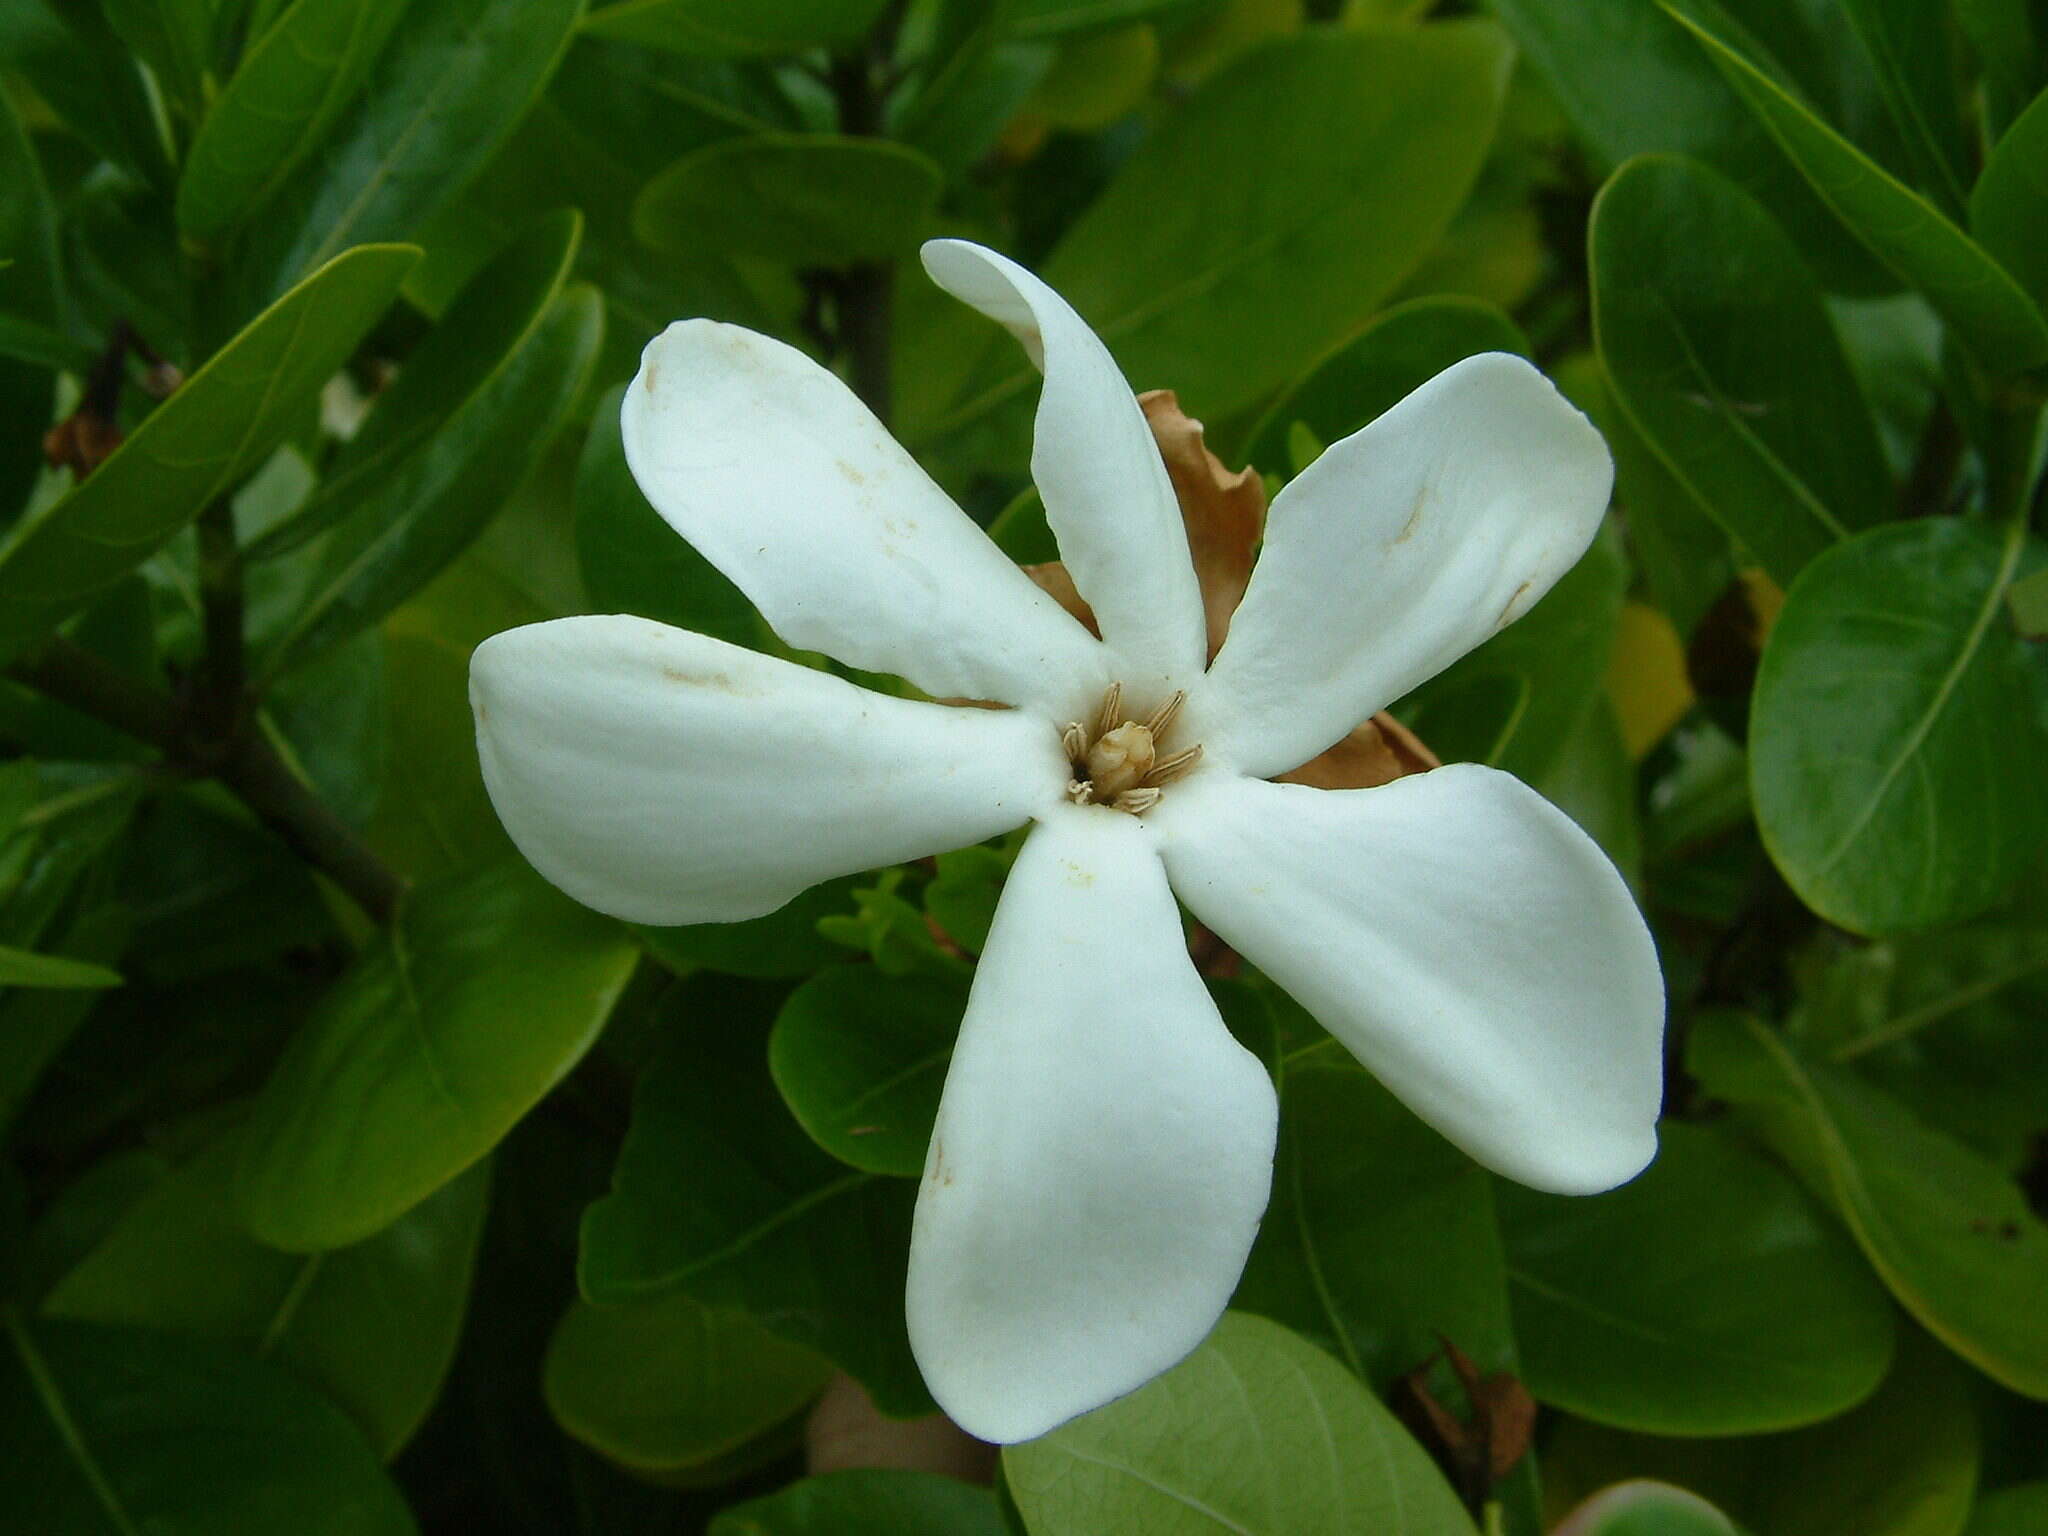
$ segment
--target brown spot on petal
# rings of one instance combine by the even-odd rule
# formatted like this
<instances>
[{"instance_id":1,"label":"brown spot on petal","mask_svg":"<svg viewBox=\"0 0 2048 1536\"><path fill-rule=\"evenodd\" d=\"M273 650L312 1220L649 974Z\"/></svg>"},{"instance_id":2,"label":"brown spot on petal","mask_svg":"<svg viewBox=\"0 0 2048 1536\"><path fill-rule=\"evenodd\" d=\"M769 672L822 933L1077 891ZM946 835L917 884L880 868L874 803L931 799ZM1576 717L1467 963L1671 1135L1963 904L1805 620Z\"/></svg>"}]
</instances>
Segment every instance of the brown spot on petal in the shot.
<instances>
[{"instance_id":1,"label":"brown spot on petal","mask_svg":"<svg viewBox=\"0 0 2048 1536\"><path fill-rule=\"evenodd\" d=\"M1256 471L1249 467L1232 474L1206 446L1201 423L1184 414L1172 390L1153 390L1138 396L1179 502L1204 603L1209 654L1213 659L1226 637L1229 621L1245 592L1266 515L1265 489Z\"/></svg>"},{"instance_id":2,"label":"brown spot on petal","mask_svg":"<svg viewBox=\"0 0 2048 1536\"><path fill-rule=\"evenodd\" d=\"M1441 761L1411 730L1383 710L1317 757L1278 778L1280 782L1301 784L1324 789L1372 788L1441 766Z\"/></svg>"}]
</instances>

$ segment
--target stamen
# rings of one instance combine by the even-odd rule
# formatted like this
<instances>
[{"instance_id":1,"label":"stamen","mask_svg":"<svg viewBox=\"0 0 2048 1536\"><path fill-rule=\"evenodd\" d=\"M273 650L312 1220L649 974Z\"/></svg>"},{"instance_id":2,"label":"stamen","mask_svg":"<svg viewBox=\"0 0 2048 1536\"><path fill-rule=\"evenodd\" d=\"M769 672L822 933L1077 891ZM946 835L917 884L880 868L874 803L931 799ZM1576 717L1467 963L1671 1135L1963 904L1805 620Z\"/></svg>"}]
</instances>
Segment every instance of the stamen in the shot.
<instances>
[{"instance_id":1,"label":"stamen","mask_svg":"<svg viewBox=\"0 0 2048 1536\"><path fill-rule=\"evenodd\" d=\"M1185 776L1198 764L1202 754L1202 747L1198 744L1156 761L1143 780L1144 785L1150 787L1165 785Z\"/></svg>"},{"instance_id":2,"label":"stamen","mask_svg":"<svg viewBox=\"0 0 2048 1536\"><path fill-rule=\"evenodd\" d=\"M1153 807L1162 796L1161 790L1153 787L1142 787L1122 791L1113 802L1114 808L1134 815L1142 814Z\"/></svg>"},{"instance_id":3,"label":"stamen","mask_svg":"<svg viewBox=\"0 0 2048 1536\"><path fill-rule=\"evenodd\" d=\"M1186 696L1185 690L1177 690L1172 696L1157 708L1144 724L1155 740L1163 735L1179 712Z\"/></svg>"},{"instance_id":4,"label":"stamen","mask_svg":"<svg viewBox=\"0 0 2048 1536\"><path fill-rule=\"evenodd\" d=\"M1121 723L1121 697L1122 689L1120 681L1112 683L1104 695L1097 719L1094 735L1098 739L1107 734Z\"/></svg>"},{"instance_id":5,"label":"stamen","mask_svg":"<svg viewBox=\"0 0 2048 1536\"><path fill-rule=\"evenodd\" d=\"M1085 760L1089 743L1087 734L1079 722L1071 722L1065 725L1062 735L1062 743L1070 762L1078 766Z\"/></svg>"},{"instance_id":6,"label":"stamen","mask_svg":"<svg viewBox=\"0 0 2048 1536\"><path fill-rule=\"evenodd\" d=\"M1066 798L1071 802L1078 805L1092 804L1093 786L1087 780L1073 779L1068 782L1065 791Z\"/></svg>"}]
</instances>

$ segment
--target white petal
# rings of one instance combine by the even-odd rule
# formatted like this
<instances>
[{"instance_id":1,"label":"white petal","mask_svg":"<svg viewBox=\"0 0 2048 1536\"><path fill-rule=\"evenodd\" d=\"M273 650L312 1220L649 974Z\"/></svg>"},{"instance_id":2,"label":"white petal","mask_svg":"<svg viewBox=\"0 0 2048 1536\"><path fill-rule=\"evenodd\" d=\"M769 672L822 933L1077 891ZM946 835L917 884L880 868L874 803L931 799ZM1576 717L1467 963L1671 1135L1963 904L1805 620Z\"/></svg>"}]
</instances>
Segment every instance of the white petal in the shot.
<instances>
[{"instance_id":1,"label":"white petal","mask_svg":"<svg viewBox=\"0 0 2048 1536\"><path fill-rule=\"evenodd\" d=\"M1611 459L1597 431L1528 362L1495 352L1465 359L1421 386L1365 428L1331 447L1278 495L1271 509L1262 552L1200 701L1206 750L1254 777L1268 777L1303 763L1525 612L1575 563L1596 534L1612 484Z\"/></svg>"},{"instance_id":2,"label":"white petal","mask_svg":"<svg viewBox=\"0 0 2048 1536\"><path fill-rule=\"evenodd\" d=\"M998 1443L1032 1438L1149 1380L1194 1350L1217 1320L1236 1285L1269 1193L1276 1098L1262 1065L1231 1038L1186 954L1181 922L1146 828L1120 811L1060 806L1030 836L1002 895L945 1086L916 1212L906 1304L912 1347L935 1398L970 1433Z\"/></svg>"},{"instance_id":3,"label":"white petal","mask_svg":"<svg viewBox=\"0 0 2048 1536\"><path fill-rule=\"evenodd\" d=\"M626 920L663 925L744 919L770 912L818 881L972 843L1014 828L1063 788L1069 770L1051 722L1028 712L945 707L882 696L831 676L645 619L591 615L531 625L491 636L472 657L471 690L483 776L499 815L519 849L542 874L578 901Z\"/></svg>"},{"instance_id":4,"label":"white petal","mask_svg":"<svg viewBox=\"0 0 2048 1536\"><path fill-rule=\"evenodd\" d=\"M1128 663L1122 682L1148 693L1162 685L1183 686L1201 673L1207 660L1205 619L1183 520L1159 451L1129 384L1101 340L1060 296L1024 268L992 251L962 240L938 240L923 246L924 265L939 286L1013 331L1045 375L1034 431L1032 473L1066 567L1094 612L1102 637Z\"/></svg>"},{"instance_id":5,"label":"white petal","mask_svg":"<svg viewBox=\"0 0 2048 1536\"><path fill-rule=\"evenodd\" d=\"M783 639L862 669L900 674L934 697L963 697L1039 706L1065 720L1090 706L1110 677L1103 648L1006 558L910 457L838 378L786 344L738 327L694 319L674 324L648 345L622 406L623 442L632 473L658 513L748 595Z\"/></svg>"},{"instance_id":6,"label":"white petal","mask_svg":"<svg viewBox=\"0 0 2048 1536\"><path fill-rule=\"evenodd\" d=\"M1592 1194L1632 1178L1653 1156L1662 1078L1663 985L1654 946L1623 881L1598 847L1561 812L1509 775L1467 763L1445 767L1369 790L1329 791L1210 774L1173 788L1153 814L1175 891L1204 923L1282 986L1421 1117L1487 1167L1542 1190Z\"/></svg>"}]
</instances>

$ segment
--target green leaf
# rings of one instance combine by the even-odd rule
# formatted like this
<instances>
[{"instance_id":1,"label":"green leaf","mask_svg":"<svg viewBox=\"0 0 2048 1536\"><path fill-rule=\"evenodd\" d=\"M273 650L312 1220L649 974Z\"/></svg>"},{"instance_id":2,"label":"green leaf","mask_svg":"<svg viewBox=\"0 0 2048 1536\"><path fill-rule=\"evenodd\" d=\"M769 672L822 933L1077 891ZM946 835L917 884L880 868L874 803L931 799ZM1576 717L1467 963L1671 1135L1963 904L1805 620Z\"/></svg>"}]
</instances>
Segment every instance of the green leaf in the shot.
<instances>
[{"instance_id":1,"label":"green leaf","mask_svg":"<svg viewBox=\"0 0 2048 1536\"><path fill-rule=\"evenodd\" d=\"M796 53L814 47L848 43L862 35L880 14L887 0L614 0L593 9L583 24L585 31L682 53L721 56Z\"/></svg>"},{"instance_id":2,"label":"green leaf","mask_svg":"<svg viewBox=\"0 0 2048 1536\"><path fill-rule=\"evenodd\" d=\"M856 875L811 887L771 914L735 923L710 923L668 928L636 927L632 930L655 959L679 975L700 969L759 979L803 977L845 956L843 948L820 934L819 921L849 913L855 905L854 890L863 878Z\"/></svg>"},{"instance_id":3,"label":"green leaf","mask_svg":"<svg viewBox=\"0 0 2048 1536\"><path fill-rule=\"evenodd\" d=\"M1497 1190L1525 1381L1538 1399L1597 1422L1669 1436L1754 1434L1815 1422L1848 1409L1875 1390L1891 1363L1892 1308L1850 1244L1816 1215L1793 1183L1768 1162L1708 1129L1667 1121L1656 1161L1637 1181L1604 1195L1576 1200L1544 1195L1503 1182Z\"/></svg>"},{"instance_id":4,"label":"green leaf","mask_svg":"<svg viewBox=\"0 0 2048 1536\"><path fill-rule=\"evenodd\" d=\"M12 0L0 9L0 59L9 70L18 70L61 122L100 155L148 185L162 185L168 178L166 151L153 96L132 53L109 26L101 7L36 0Z\"/></svg>"},{"instance_id":5,"label":"green leaf","mask_svg":"<svg viewBox=\"0 0 2048 1536\"><path fill-rule=\"evenodd\" d=\"M1988 136L1996 137L2015 119L2041 85L2043 59L2027 0L1955 0L1952 9L1957 25L1982 71L1985 100L1984 128Z\"/></svg>"},{"instance_id":6,"label":"green leaf","mask_svg":"<svg viewBox=\"0 0 2048 1536\"><path fill-rule=\"evenodd\" d=\"M187 153L176 192L178 227L187 235L204 240L222 234L258 210L297 165L319 147L362 82L407 7L404 0L298 0L252 45L213 105Z\"/></svg>"},{"instance_id":7,"label":"green leaf","mask_svg":"<svg viewBox=\"0 0 2048 1536\"><path fill-rule=\"evenodd\" d=\"M296 511L247 541L247 558L258 562L292 553L390 488L395 477L461 410L498 381L545 320L549 305L563 291L582 245L583 223L574 209L562 209L541 218L511 240L464 285L434 327L407 356L395 382L381 392L358 430L334 455L315 494Z\"/></svg>"},{"instance_id":8,"label":"green leaf","mask_svg":"<svg viewBox=\"0 0 2048 1536\"><path fill-rule=\"evenodd\" d=\"M624 457L619 408L625 386L618 385L597 403L578 467L575 488L575 530L578 564L586 591L596 611L636 614L755 649L768 637L754 605L653 509L633 478ZM805 974L833 952L827 945L788 974ZM755 921L771 923L778 914Z\"/></svg>"},{"instance_id":9,"label":"green leaf","mask_svg":"<svg viewBox=\"0 0 2048 1536\"><path fill-rule=\"evenodd\" d=\"M522 867L509 863L469 878L421 889L409 898L397 924L325 996L297 1032L258 1098L242 1146L236 1194L241 1217L259 1240L295 1252L342 1247L378 1231L485 1154L580 1059L600 1030L633 968L636 952L621 927L572 903Z\"/></svg>"},{"instance_id":10,"label":"green leaf","mask_svg":"<svg viewBox=\"0 0 2048 1536\"><path fill-rule=\"evenodd\" d=\"M1245 459L1264 472L1299 471L1307 465L1289 463L1288 436L1300 424L1325 447L1362 428L1434 375L1466 357L1494 350L1528 356L1528 342L1514 322L1493 305L1466 297L1433 296L1406 301L1375 319L1366 330L1286 391L1269 407L1249 436Z\"/></svg>"},{"instance_id":11,"label":"green leaf","mask_svg":"<svg viewBox=\"0 0 2048 1536\"><path fill-rule=\"evenodd\" d=\"M1300 372L1365 320L1436 241L1472 183L1492 135L1504 89L1510 52L1498 31L1481 22L1427 28L1315 32L1254 49L1216 76L1144 141L1107 190L1072 226L1043 266L1043 276L1099 331L1136 388L1172 386L1192 415L1221 420ZM983 382L932 427L950 431L1025 393L1035 380L1004 337L1001 378Z\"/></svg>"},{"instance_id":12,"label":"green leaf","mask_svg":"<svg viewBox=\"0 0 2048 1536\"><path fill-rule=\"evenodd\" d=\"M122 985L122 978L118 972L97 964L0 945L0 986L65 989L100 989Z\"/></svg>"},{"instance_id":13,"label":"green leaf","mask_svg":"<svg viewBox=\"0 0 2048 1536\"><path fill-rule=\"evenodd\" d=\"M687 154L646 184L633 209L633 226L640 239L656 249L765 260L796 267L836 266L900 256L923 232L944 179L938 164L916 150L879 140L820 134L772 134L722 140Z\"/></svg>"},{"instance_id":14,"label":"green leaf","mask_svg":"<svg viewBox=\"0 0 2048 1536\"><path fill-rule=\"evenodd\" d=\"M242 278L259 297L284 287L349 243L407 236L460 191L510 133L560 60L583 0L420 0L406 8L407 26L377 60L365 89L335 129L324 152L293 175L253 232Z\"/></svg>"},{"instance_id":15,"label":"green leaf","mask_svg":"<svg viewBox=\"0 0 2048 1536\"><path fill-rule=\"evenodd\" d=\"M378 1452L388 1459L407 1441L431 1408L456 1348L490 1181L481 1164L373 1236L345 1249L301 1255L266 1247L246 1234L233 1209L236 1146L230 1137L137 1199L93 1250L57 1284L43 1304L46 1315L82 1321L156 1328L235 1340L319 1387L353 1416Z\"/></svg>"},{"instance_id":16,"label":"green leaf","mask_svg":"<svg viewBox=\"0 0 2048 1536\"><path fill-rule=\"evenodd\" d=\"M261 675L273 677L332 648L379 620L428 584L475 540L525 480L584 392L601 347L605 312L600 294L587 284L574 284L550 302L525 340L420 450L404 461L384 486L329 534L314 582L294 619L260 663Z\"/></svg>"},{"instance_id":17,"label":"green leaf","mask_svg":"<svg viewBox=\"0 0 2048 1536\"><path fill-rule=\"evenodd\" d=\"M1589 238L1596 338L1613 392L1633 426L1692 498L1785 585L1814 556L1855 530L1882 520L1891 511L1891 490L1875 428L1812 279L1789 241L1741 189L1698 164L1675 158L1644 156L1618 170L1596 201Z\"/></svg>"},{"instance_id":18,"label":"green leaf","mask_svg":"<svg viewBox=\"0 0 2048 1536\"><path fill-rule=\"evenodd\" d=\"M1416 1118L1336 1046L1326 1044L1288 1063L1282 1077L1282 1116L1272 1198L1233 1305L1278 1321L1335 1354L1375 1390L1383 1391L1429 1358L1447 1337L1487 1372L1516 1369L1505 1269L1486 1173Z\"/></svg>"},{"instance_id":19,"label":"green leaf","mask_svg":"<svg viewBox=\"0 0 2048 1536\"><path fill-rule=\"evenodd\" d=\"M2048 1526L2048 1481L2037 1481L2000 1489L1979 1498L1963 1536L2035 1536Z\"/></svg>"},{"instance_id":20,"label":"green leaf","mask_svg":"<svg viewBox=\"0 0 2048 1536\"><path fill-rule=\"evenodd\" d=\"M2048 1232L2013 1182L1977 1154L1920 1123L1896 1101L1844 1070L1801 1061L1771 1032L1754 1021L1716 1017L1695 1034L1692 1065L1711 1092L1734 1102L1808 1186L1833 1205L1894 1297L1941 1341L2013 1391L2048 1399L2048 1315L2036 1303L2048 1289Z\"/></svg>"},{"instance_id":21,"label":"green leaf","mask_svg":"<svg viewBox=\"0 0 2048 1536\"><path fill-rule=\"evenodd\" d=\"M337 256L256 318L142 423L86 481L15 526L0 546L0 651L17 650L68 617L149 557L201 510L258 467L316 400L320 391L384 311L419 252L407 246L367 246Z\"/></svg>"},{"instance_id":22,"label":"green leaf","mask_svg":"<svg viewBox=\"0 0 2048 1536\"><path fill-rule=\"evenodd\" d=\"M1898 131L1919 184L1930 189L1937 201L1953 212L1962 208L1973 167L1971 146L1963 124L1955 58L1950 41L1951 25L1944 8L1898 0L1844 0L1842 10L1868 55L1885 106Z\"/></svg>"},{"instance_id":23,"label":"green leaf","mask_svg":"<svg viewBox=\"0 0 2048 1536\"><path fill-rule=\"evenodd\" d=\"M1969 197L1970 228L1985 250L2028 289L2037 305L2048 306L2048 92L2043 92L1999 139Z\"/></svg>"},{"instance_id":24,"label":"green leaf","mask_svg":"<svg viewBox=\"0 0 2048 1536\"><path fill-rule=\"evenodd\" d=\"M57 1323L29 1325L10 1311L0 1314L8 1346L0 1354L0 1439L9 1469L6 1516L12 1529L41 1536L406 1536L418 1528L361 1436L338 1409L273 1366L222 1345L146 1330Z\"/></svg>"},{"instance_id":25,"label":"green leaf","mask_svg":"<svg viewBox=\"0 0 2048 1536\"><path fill-rule=\"evenodd\" d=\"M1740 184L1768 208L1827 286L1837 291L1869 292L1886 286L1886 275L1850 240L1807 182L1674 19L1649 0L1495 0L1493 8L1556 98L1603 175L1638 154L1676 154L1699 160ZM1785 23L1804 32L1803 19L1788 14ZM1774 6L1778 14L1800 9ZM1829 47L1816 38L1815 52Z\"/></svg>"},{"instance_id":26,"label":"green leaf","mask_svg":"<svg viewBox=\"0 0 2048 1536\"><path fill-rule=\"evenodd\" d=\"M1904 281L1922 292L1984 369L1996 378L2048 361L2048 320L2006 271L1952 222L1811 112L1770 77L1694 21L1670 11L1685 25L1845 226Z\"/></svg>"},{"instance_id":27,"label":"green leaf","mask_svg":"<svg viewBox=\"0 0 2048 1536\"><path fill-rule=\"evenodd\" d=\"M712 1519L709 1536L1005 1536L1007 1529L993 1492L941 1474L906 1470L860 1469L839 1471L803 1479L770 1496L728 1508Z\"/></svg>"},{"instance_id":28,"label":"green leaf","mask_svg":"<svg viewBox=\"0 0 2048 1536\"><path fill-rule=\"evenodd\" d=\"M1219 1530L1262 1536L1470 1536L1472 1524L1440 1473L1384 1406L1328 1356L1272 1321L1228 1312L1207 1341L1184 1362L1139 1391L1003 1454L1004 1476L1031 1536L1098 1536L1107 1531L1144 1531L1149 1536L1207 1536Z\"/></svg>"},{"instance_id":29,"label":"green leaf","mask_svg":"<svg viewBox=\"0 0 2048 1536\"><path fill-rule=\"evenodd\" d=\"M32 143L11 101L0 97L0 270L4 270L4 320L31 338L58 325L64 317L62 274L58 245L58 213ZM54 338L59 346L69 346L59 330ZM12 356L19 352L19 346L7 349Z\"/></svg>"},{"instance_id":30,"label":"green leaf","mask_svg":"<svg viewBox=\"0 0 2048 1536\"><path fill-rule=\"evenodd\" d=\"M542 1385L550 1411L569 1434L615 1461L644 1472L667 1475L712 1463L792 1419L819 1393L833 1369L823 1357L771 1334L742 1312L708 1309L679 1293L651 1302L601 1307L578 1301L564 1316L547 1349Z\"/></svg>"},{"instance_id":31,"label":"green leaf","mask_svg":"<svg viewBox=\"0 0 2048 1536\"><path fill-rule=\"evenodd\" d=\"M769 1047L769 1067L784 1101L815 1142L840 1161L867 1172L917 1179L923 1172L931 1130L966 999L965 988L950 980L924 976L885 976L872 967L838 965L825 970L794 991L777 1016Z\"/></svg>"},{"instance_id":32,"label":"green leaf","mask_svg":"<svg viewBox=\"0 0 2048 1536\"><path fill-rule=\"evenodd\" d=\"M1545 1446L1546 1489L1570 1498L1625 1477L1652 1477L1691 1489L1711 1500L1751 1536L1957 1536L1966 1518L1979 1464L1978 1432L1969 1396L1955 1364L1914 1330L1901 1335L1899 1360L1879 1391L1856 1410L1817 1426L1782 1434L1734 1439L1653 1439L1567 1419ZM1578 1536L1564 1527L1555 1536Z\"/></svg>"},{"instance_id":33,"label":"green leaf","mask_svg":"<svg viewBox=\"0 0 2048 1536\"><path fill-rule=\"evenodd\" d=\"M1678 1487L1646 1479L1638 1479L1603 1490L1572 1511L1555 1529L1552 1536L1740 1536L1734 1525L1707 1501Z\"/></svg>"},{"instance_id":34,"label":"green leaf","mask_svg":"<svg viewBox=\"0 0 2048 1536\"><path fill-rule=\"evenodd\" d=\"M584 1296L603 1305L648 1300L679 1289L709 1308L741 1308L780 1336L822 1353L860 1380L885 1413L906 1417L931 1411L931 1402L909 1353L902 1303L914 1186L848 1169L817 1148L783 1107L765 1066L767 1035L763 993L702 978L677 988L672 1008L679 1017L641 1078L611 1193L590 1207L584 1219L580 1279Z\"/></svg>"},{"instance_id":35,"label":"green leaf","mask_svg":"<svg viewBox=\"0 0 2048 1536\"><path fill-rule=\"evenodd\" d=\"M1751 714L1751 778L1761 833L1774 861L1807 905L1831 921L1865 935L1922 927L1969 916L1997 902L2048 844L2048 801L2039 794L2037 767L2048 750L2048 660L2019 637L2006 615L2005 592L2017 573L2039 562L2040 553L2016 532L2004 540L1983 525L1931 518L1875 530L1815 561L1792 587L1763 651Z\"/></svg>"},{"instance_id":36,"label":"green leaf","mask_svg":"<svg viewBox=\"0 0 2048 1536\"><path fill-rule=\"evenodd\" d=\"M2007 590L2007 601L2012 613L2012 620L2021 635L2028 640L2048 639L2048 570L2039 570L2014 582Z\"/></svg>"}]
</instances>

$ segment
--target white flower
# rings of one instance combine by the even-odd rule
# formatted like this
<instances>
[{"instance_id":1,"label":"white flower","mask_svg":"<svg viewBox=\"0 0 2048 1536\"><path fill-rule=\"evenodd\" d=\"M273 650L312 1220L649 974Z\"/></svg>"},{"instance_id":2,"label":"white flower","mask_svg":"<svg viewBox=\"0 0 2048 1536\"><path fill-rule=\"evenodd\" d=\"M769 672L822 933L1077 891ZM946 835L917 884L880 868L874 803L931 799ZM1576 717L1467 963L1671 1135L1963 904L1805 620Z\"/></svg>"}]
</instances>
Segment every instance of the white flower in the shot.
<instances>
[{"instance_id":1,"label":"white flower","mask_svg":"<svg viewBox=\"0 0 2048 1536\"><path fill-rule=\"evenodd\" d=\"M911 1342L935 1398L967 1430L994 1442L1028 1439L1138 1386L1194 1349L1229 1301L1268 1199L1277 1107L1266 1071L1230 1036L1189 958L1175 899L1283 987L1427 1121L1484 1165L1543 1190L1592 1193L1630 1178L1653 1156L1661 1077L1662 983L1650 938L1615 868L1568 818L1506 773L1452 765L1373 789L1332 791L1272 783L1527 610L1585 550L1605 510L1612 466L1598 433L1526 362L1498 353L1460 362L1319 458L1277 497L1253 579L1212 665L1182 517L1142 411L1103 344L1053 291L1006 258L957 240L924 248L935 281L1014 331L1045 373L1031 466L1066 564L1099 623L1098 641L1000 553L833 375L783 343L723 324L686 320L650 343L622 411L627 459L655 509L748 595L785 640L861 669L900 674L932 697L999 701L1005 711L903 700L692 633L624 615L570 618L498 634L477 650L471 673L483 774L508 831L541 873L592 908L651 925L741 920L770 912L814 882L976 842L1032 821L981 957L938 1115L916 1213L907 1298Z\"/></svg>"}]
</instances>

